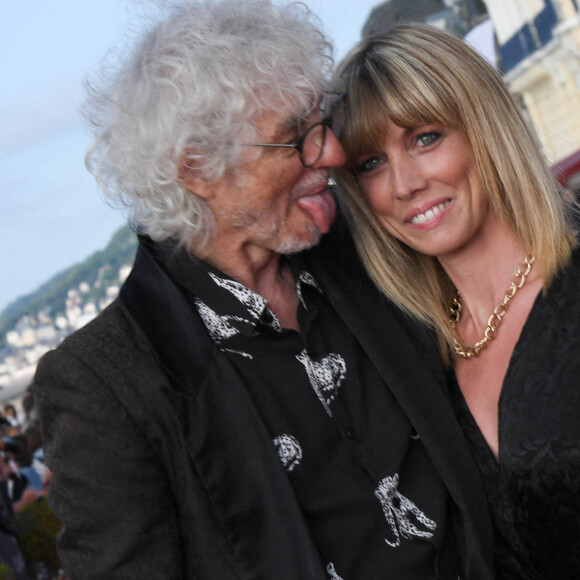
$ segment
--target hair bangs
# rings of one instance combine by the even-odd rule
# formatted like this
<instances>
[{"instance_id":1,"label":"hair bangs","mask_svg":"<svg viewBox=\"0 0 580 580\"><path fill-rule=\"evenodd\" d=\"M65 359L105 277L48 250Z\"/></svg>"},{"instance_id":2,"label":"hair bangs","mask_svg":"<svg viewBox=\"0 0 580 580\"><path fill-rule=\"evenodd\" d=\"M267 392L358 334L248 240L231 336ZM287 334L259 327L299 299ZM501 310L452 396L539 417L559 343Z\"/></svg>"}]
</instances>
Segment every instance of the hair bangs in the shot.
<instances>
[{"instance_id":1,"label":"hair bangs","mask_svg":"<svg viewBox=\"0 0 580 580\"><path fill-rule=\"evenodd\" d=\"M454 99L450 96L444 83L434 71L426 71L422 63L409 58L403 58L394 50L377 44L361 55L359 60L351 64L351 70L341 72L346 82L343 86L345 94L343 103L344 127L341 134L341 142L349 158L367 151L372 151L382 147L387 136L387 120L403 128L414 128L431 123L438 123L464 131L462 116Z\"/></svg>"},{"instance_id":2,"label":"hair bangs","mask_svg":"<svg viewBox=\"0 0 580 580\"><path fill-rule=\"evenodd\" d=\"M400 127L409 128L415 128L430 123L440 123L458 129L461 122L458 116L459 111L455 101L449 93L449 88L439 71L431 69L423 62L410 54L400 54L396 47L389 48L377 46L376 69L375 76L376 90L383 93L383 97L386 103L386 107L389 112L388 119ZM388 85L385 85L385 79L388 79Z\"/></svg>"}]
</instances>

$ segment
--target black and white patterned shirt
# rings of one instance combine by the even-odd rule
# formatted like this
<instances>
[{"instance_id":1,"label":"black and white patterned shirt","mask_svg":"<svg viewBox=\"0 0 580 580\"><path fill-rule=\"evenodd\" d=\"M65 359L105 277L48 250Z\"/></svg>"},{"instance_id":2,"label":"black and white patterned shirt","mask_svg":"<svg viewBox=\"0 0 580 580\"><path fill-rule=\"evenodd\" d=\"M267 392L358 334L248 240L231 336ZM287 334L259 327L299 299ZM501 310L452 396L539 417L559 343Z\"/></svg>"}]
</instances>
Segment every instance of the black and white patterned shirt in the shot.
<instances>
[{"instance_id":1,"label":"black and white patterned shirt","mask_svg":"<svg viewBox=\"0 0 580 580\"><path fill-rule=\"evenodd\" d=\"M245 385L272 440L272 446L288 475L330 579L410 579L459 578L454 536L448 518L447 493L421 442L382 378L320 289L313 275L306 271L299 256L287 257L293 273L298 297L297 312L300 331L284 329L264 298L202 261L195 261L183 251L165 254L162 265L191 299L213 340L226 354Z\"/></svg>"}]
</instances>

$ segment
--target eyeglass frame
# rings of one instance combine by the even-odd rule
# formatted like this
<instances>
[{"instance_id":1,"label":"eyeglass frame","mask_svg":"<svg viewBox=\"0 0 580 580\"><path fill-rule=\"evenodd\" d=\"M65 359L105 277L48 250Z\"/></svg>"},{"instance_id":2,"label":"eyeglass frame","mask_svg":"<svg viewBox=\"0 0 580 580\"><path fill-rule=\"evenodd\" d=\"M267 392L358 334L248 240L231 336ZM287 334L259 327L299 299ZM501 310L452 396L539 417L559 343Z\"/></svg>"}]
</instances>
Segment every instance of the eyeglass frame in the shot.
<instances>
[{"instance_id":1,"label":"eyeglass frame","mask_svg":"<svg viewBox=\"0 0 580 580\"><path fill-rule=\"evenodd\" d=\"M346 93L336 93L332 91L325 91L325 96L320 108L323 113L328 106L328 111L322 120L312 124L296 141L289 143L242 143L246 147L281 147L287 149L296 149L300 157L300 162L305 169L310 169L316 165L320 160L326 144L326 134L329 129L338 140L342 131L342 126L344 118L343 107ZM304 162L304 143L313 130L320 126L322 127L322 140L318 154L315 160L307 165Z\"/></svg>"},{"instance_id":2,"label":"eyeglass frame","mask_svg":"<svg viewBox=\"0 0 580 580\"><path fill-rule=\"evenodd\" d=\"M329 118L312 124L296 141L288 143L244 143L243 146L253 146L267 148L289 148L296 149L299 153L299 158L304 168L312 168L320 160L326 142L327 130L332 130L331 125L331 118ZM303 157L304 144L307 138L311 135L313 130L321 126L323 130L321 143L319 149L318 154L312 163L306 164Z\"/></svg>"},{"instance_id":3,"label":"eyeglass frame","mask_svg":"<svg viewBox=\"0 0 580 580\"><path fill-rule=\"evenodd\" d=\"M243 145L247 147L282 147L286 149L296 149L300 156L300 163L307 169L311 169L319 162L326 143L326 134L329 128L337 139L342 131L342 115L339 115L340 119L337 125L337 119L336 110L341 108L345 93L337 93L330 91L325 91L325 96L320 108L324 115L322 120L312 124L296 141L289 143L244 143ZM313 130L321 126L323 130L322 136L322 140L318 154L315 160L307 165L304 162L304 143ZM328 112L324 114L324 109L328 107Z\"/></svg>"}]
</instances>

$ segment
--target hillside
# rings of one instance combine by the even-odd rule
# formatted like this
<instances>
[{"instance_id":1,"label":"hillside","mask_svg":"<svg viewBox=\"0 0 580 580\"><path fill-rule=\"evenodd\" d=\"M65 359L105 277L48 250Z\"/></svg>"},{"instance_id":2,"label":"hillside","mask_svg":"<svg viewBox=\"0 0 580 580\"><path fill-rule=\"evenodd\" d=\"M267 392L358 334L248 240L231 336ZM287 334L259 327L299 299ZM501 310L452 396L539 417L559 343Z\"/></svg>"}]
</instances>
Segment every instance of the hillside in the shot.
<instances>
[{"instance_id":1,"label":"hillside","mask_svg":"<svg viewBox=\"0 0 580 580\"><path fill-rule=\"evenodd\" d=\"M65 302L69 289L78 288L82 282L87 282L91 288L88 298L98 299L104 296L107 286L116 282L120 266L124 264L132 264L137 245L136 235L127 227L122 227L114 234L106 247L102 250L94 253L81 263L72 266L56 275L40 287L34 292L20 298L8 305L0 315L0 345L4 345L6 332L10 331L21 318L28 315L35 317L40 312L46 312L53 316L63 313L65 309Z\"/></svg>"}]
</instances>

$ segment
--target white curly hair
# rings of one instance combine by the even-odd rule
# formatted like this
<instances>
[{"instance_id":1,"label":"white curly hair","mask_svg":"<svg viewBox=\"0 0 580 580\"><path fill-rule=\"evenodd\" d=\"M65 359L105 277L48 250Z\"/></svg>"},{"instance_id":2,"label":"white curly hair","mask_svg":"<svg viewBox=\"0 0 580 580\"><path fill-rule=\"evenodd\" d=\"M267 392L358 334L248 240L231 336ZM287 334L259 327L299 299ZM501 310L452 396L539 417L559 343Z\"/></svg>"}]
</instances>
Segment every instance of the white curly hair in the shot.
<instances>
[{"instance_id":1,"label":"white curly hair","mask_svg":"<svg viewBox=\"0 0 580 580\"><path fill-rule=\"evenodd\" d=\"M254 134L252 119L263 110L276 110L277 103L285 103L303 111L316 105L332 70L332 46L321 31L318 21L303 3L276 5L270 0L190 0L172 6L168 15L148 32L132 54L128 55L114 71L104 71L101 80L88 82L89 94L82 112L95 128L95 140L87 154L86 163L110 200L127 208L132 227L156 240L175 238L198 253L208 246L214 234L214 219L202 199L185 188L179 178L179 167L185 153L207 181L217 180L236 165L241 153L241 143L250 141Z\"/></svg>"}]
</instances>

